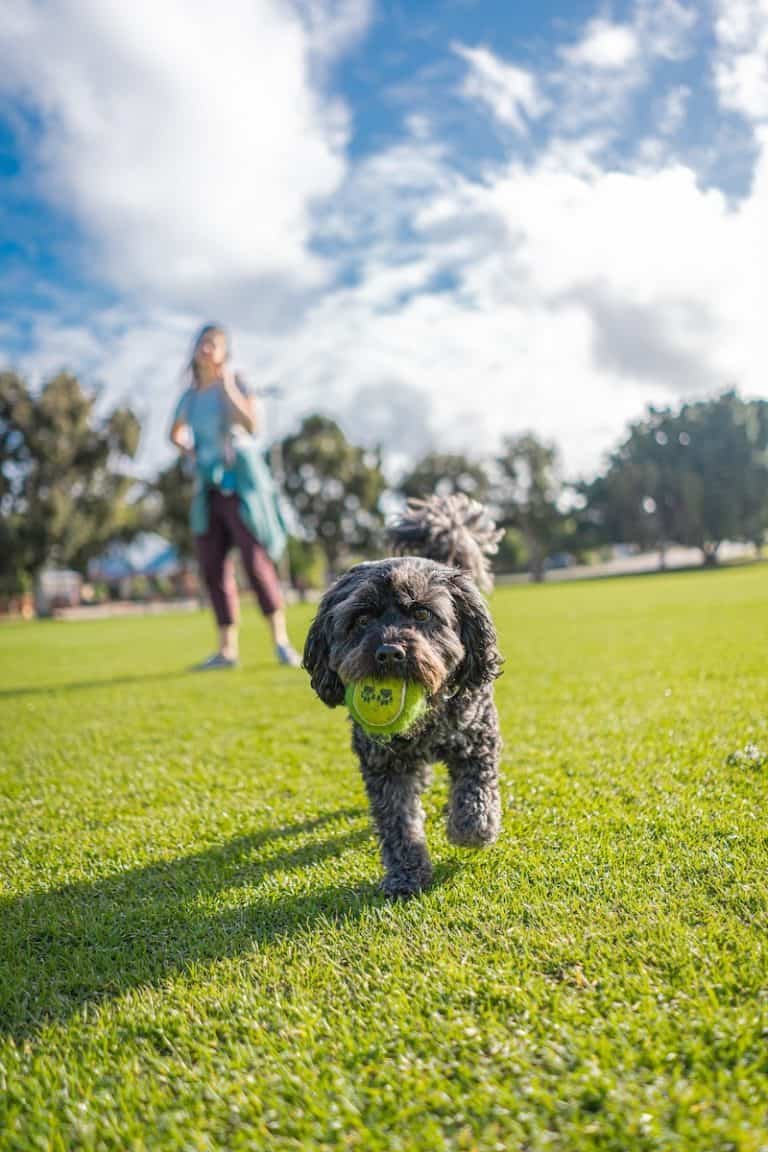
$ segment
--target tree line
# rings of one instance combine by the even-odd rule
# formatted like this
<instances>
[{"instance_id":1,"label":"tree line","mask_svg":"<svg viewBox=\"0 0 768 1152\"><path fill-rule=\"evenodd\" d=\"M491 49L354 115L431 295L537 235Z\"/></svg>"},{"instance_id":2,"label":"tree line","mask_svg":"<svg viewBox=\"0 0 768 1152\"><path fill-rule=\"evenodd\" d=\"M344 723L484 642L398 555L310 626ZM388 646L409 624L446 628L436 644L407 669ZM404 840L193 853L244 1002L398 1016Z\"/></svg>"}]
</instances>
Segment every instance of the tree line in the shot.
<instances>
[{"instance_id":1,"label":"tree line","mask_svg":"<svg viewBox=\"0 0 768 1152\"><path fill-rule=\"evenodd\" d=\"M641 549L658 549L661 565L670 543L699 548L704 564L716 564L721 541L748 541L761 548L768 525L768 401L743 399L732 389L712 399L687 402L676 408L651 408L629 428L599 474L588 482L570 482L564 477L557 447L529 431L505 437L497 454L482 459L456 453L429 452L393 482L386 474L382 451L353 444L333 418L317 413L306 416L296 431L272 446L271 457L294 528L290 545L290 568L297 585L319 584L353 560L382 554L387 510L406 498L461 492L488 504L505 533L498 560L500 569L526 569L539 581L558 553L584 559L606 545L625 544ZM104 413L101 394L85 390L73 374L59 373L34 392L16 372L0 372L0 595L12 595L28 590L42 567L53 565L86 573L88 565L113 540L127 541L144 531L156 531L171 541L182 559L191 560L194 551L187 518L193 478L178 459L147 480L137 479L133 467L142 429L137 414L122 406Z\"/></svg>"}]
</instances>

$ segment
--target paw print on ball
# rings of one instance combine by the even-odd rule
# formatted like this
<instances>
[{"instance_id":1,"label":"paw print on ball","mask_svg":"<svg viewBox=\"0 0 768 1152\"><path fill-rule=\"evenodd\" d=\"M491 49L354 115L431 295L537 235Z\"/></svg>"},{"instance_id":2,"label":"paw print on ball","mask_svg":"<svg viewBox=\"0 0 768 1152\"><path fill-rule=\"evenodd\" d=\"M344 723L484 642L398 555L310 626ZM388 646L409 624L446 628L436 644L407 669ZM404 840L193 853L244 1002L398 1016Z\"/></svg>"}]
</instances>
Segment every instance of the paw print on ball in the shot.
<instances>
[{"instance_id":1,"label":"paw print on ball","mask_svg":"<svg viewBox=\"0 0 768 1152\"><path fill-rule=\"evenodd\" d=\"M360 692L360 699L363 704L371 705L375 704L381 707L386 707L392 704L393 698L393 694L392 689L384 687L377 690L373 685L365 685Z\"/></svg>"}]
</instances>

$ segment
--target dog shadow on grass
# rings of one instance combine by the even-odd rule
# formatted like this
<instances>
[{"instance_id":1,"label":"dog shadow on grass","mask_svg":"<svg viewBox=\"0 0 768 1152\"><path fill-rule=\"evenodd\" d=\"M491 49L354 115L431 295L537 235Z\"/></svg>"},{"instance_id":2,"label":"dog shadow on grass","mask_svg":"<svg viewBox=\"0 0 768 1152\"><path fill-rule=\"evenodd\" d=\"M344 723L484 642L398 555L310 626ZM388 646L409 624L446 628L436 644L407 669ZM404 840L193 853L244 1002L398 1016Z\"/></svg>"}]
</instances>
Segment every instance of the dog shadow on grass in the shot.
<instances>
[{"instance_id":1,"label":"dog shadow on grass","mask_svg":"<svg viewBox=\"0 0 768 1152\"><path fill-rule=\"evenodd\" d=\"M7 688L0 688L0 701L20 698L66 694L112 689L116 687L139 686L160 682L164 684L194 681L205 684L210 683L210 677L204 674L199 666L189 665L178 669L156 672L129 674L118 676L105 676L100 678L49 683L15 685ZM278 667L270 656L261 663L250 663L248 668L226 672L228 677L237 676L237 683L243 683L246 677L265 668L271 668L274 672Z\"/></svg>"},{"instance_id":2,"label":"dog shadow on grass","mask_svg":"<svg viewBox=\"0 0 768 1152\"><path fill-rule=\"evenodd\" d=\"M0 689L0 700L40 696L77 693L85 691L111 689L115 687L136 686L158 682L166 684L175 681L187 680L198 675L194 668L184 668L179 670L159 673L147 673L83 680L77 680L46 684L29 684Z\"/></svg>"},{"instance_id":3,"label":"dog shadow on grass","mask_svg":"<svg viewBox=\"0 0 768 1152\"><path fill-rule=\"evenodd\" d=\"M319 921L352 922L367 908L387 903L374 882L356 887L329 886L306 893L275 892L217 912L217 896L238 887L255 885L269 875L304 868L341 854L373 838L365 810L351 807L281 828L239 837L200 853L46 891L0 901L0 1034L22 1041L32 1035L47 1021L65 1021L86 1004L104 1002L139 986L156 986L192 964L236 956L313 927ZM283 846L282 841L319 832L331 823L365 818L365 826L297 846ZM435 884L444 880L452 869L448 864L436 868Z\"/></svg>"}]
</instances>

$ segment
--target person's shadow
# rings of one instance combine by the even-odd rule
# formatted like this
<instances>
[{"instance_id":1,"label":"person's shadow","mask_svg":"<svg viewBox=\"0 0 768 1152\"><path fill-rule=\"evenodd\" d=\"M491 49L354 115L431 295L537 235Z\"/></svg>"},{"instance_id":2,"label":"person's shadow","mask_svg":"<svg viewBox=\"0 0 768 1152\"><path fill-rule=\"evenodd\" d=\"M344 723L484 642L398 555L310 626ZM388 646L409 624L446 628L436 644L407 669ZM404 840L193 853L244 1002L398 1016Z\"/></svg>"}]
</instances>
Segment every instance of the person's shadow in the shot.
<instances>
[{"instance_id":1,"label":"person's shadow","mask_svg":"<svg viewBox=\"0 0 768 1152\"><path fill-rule=\"evenodd\" d=\"M217 911L217 894L244 885L253 885L268 873L300 868L339 854L373 836L367 821L364 827L322 840L274 851L275 842L313 832L332 822L366 816L364 809L345 809L279 829L242 836L201 853L115 874L93 883L77 883L0 902L0 1032L20 1040L33 1033L46 1020L64 1020L86 1003L115 997L139 985L155 985L194 962L233 956L313 925L319 917L345 920L359 916L365 907L386 902L374 882L358 887L327 887L300 895L281 893Z\"/></svg>"}]
</instances>

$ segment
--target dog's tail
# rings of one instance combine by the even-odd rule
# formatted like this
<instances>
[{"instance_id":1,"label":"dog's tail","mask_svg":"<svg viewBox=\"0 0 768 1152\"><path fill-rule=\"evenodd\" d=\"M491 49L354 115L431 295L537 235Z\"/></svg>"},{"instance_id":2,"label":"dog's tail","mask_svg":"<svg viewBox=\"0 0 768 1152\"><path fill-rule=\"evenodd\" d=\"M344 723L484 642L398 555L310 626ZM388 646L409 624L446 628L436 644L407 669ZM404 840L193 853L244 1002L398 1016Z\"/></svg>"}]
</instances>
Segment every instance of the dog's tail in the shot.
<instances>
[{"instance_id":1,"label":"dog's tail","mask_svg":"<svg viewBox=\"0 0 768 1152\"><path fill-rule=\"evenodd\" d=\"M409 500L405 512L388 529L390 544L395 555L417 555L467 571L482 590L490 591L494 585L490 558L498 551L498 543L503 534L482 504L464 494L455 494L446 497L434 495L424 500Z\"/></svg>"}]
</instances>

